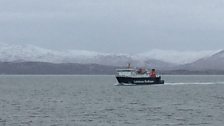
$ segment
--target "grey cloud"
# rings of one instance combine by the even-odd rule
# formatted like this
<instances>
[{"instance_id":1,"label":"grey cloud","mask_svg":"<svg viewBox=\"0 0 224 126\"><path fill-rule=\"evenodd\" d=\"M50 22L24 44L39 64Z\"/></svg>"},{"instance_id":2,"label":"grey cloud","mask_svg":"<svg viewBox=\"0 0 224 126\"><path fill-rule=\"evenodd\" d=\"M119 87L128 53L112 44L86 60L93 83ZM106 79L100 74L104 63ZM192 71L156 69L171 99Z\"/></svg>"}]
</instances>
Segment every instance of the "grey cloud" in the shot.
<instances>
[{"instance_id":1,"label":"grey cloud","mask_svg":"<svg viewBox=\"0 0 224 126\"><path fill-rule=\"evenodd\" d=\"M49 48L64 49L79 49L108 52L127 52L131 53L138 52L142 52L156 48L163 49L183 50L214 49L218 49L222 46L224 46L223 42L224 38L222 34L224 27L224 18L222 15L224 11L224 2L221 0L140 0L114 0L112 1L98 0L35 0L0 0L0 42L17 43L26 43L41 46L45 46Z\"/></svg>"}]
</instances>

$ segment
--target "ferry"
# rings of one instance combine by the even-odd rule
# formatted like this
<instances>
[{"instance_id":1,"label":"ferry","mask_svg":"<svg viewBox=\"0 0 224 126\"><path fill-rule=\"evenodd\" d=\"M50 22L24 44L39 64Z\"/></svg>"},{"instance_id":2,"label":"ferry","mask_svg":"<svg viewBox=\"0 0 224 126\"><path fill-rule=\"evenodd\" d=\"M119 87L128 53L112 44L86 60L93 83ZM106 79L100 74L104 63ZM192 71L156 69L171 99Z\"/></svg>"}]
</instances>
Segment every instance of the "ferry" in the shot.
<instances>
[{"instance_id":1,"label":"ferry","mask_svg":"<svg viewBox=\"0 0 224 126\"><path fill-rule=\"evenodd\" d=\"M154 70L153 68L151 72L146 71L148 70L142 69L138 69L140 70L129 68L125 69L116 69L116 78L118 82L118 85L149 85L164 84L164 80L161 80L161 76L157 76L155 72L155 68Z\"/></svg>"}]
</instances>

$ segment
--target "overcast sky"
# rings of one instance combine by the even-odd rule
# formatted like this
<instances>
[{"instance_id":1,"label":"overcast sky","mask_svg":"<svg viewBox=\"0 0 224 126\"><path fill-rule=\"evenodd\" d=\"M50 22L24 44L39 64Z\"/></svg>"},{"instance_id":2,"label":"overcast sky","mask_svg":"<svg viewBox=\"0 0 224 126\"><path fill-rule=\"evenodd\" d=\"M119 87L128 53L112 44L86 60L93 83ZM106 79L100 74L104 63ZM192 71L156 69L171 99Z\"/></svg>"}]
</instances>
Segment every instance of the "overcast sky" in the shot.
<instances>
[{"instance_id":1,"label":"overcast sky","mask_svg":"<svg viewBox=\"0 0 224 126\"><path fill-rule=\"evenodd\" d=\"M0 0L0 42L15 44L30 44L51 49L65 50L70 49L77 49L104 52L134 53L139 52L145 52L154 49L177 50L214 50L224 48L224 0Z\"/></svg>"}]
</instances>

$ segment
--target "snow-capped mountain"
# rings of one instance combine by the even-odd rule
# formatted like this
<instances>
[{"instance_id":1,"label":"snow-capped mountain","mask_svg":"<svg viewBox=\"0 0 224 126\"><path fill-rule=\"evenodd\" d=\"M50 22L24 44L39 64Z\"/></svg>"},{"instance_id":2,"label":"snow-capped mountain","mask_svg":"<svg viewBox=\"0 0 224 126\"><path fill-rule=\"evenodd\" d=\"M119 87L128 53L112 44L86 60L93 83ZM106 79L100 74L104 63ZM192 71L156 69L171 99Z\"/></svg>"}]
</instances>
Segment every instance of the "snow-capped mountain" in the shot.
<instances>
[{"instance_id":1,"label":"snow-capped mountain","mask_svg":"<svg viewBox=\"0 0 224 126\"><path fill-rule=\"evenodd\" d=\"M139 54L140 57L148 58L160 60L171 63L178 64L184 64L191 63L197 60L202 58L209 57L214 54L219 52L221 50L214 50L198 51L179 51L169 50L165 50L153 49L155 50L151 50L151 51Z\"/></svg>"},{"instance_id":2,"label":"snow-capped mountain","mask_svg":"<svg viewBox=\"0 0 224 126\"><path fill-rule=\"evenodd\" d=\"M57 62L61 60L62 57L63 59L63 55L62 53L50 50L41 48L35 46L29 45L11 45L3 43L1 43L0 46L0 61L4 62L8 62L31 61L40 61Z\"/></svg>"},{"instance_id":3,"label":"snow-capped mountain","mask_svg":"<svg viewBox=\"0 0 224 126\"><path fill-rule=\"evenodd\" d=\"M94 52L86 51L78 50L80 51L75 50L59 51L42 48L36 46L30 45L13 45L2 43L0 45L0 61L5 62L12 62L29 61L44 62L61 63L65 63L76 62L77 60L80 62L82 62L82 60L88 60L98 55L98 53Z\"/></svg>"},{"instance_id":4,"label":"snow-capped mountain","mask_svg":"<svg viewBox=\"0 0 224 126\"><path fill-rule=\"evenodd\" d=\"M224 70L224 50L223 50L216 53L215 54L208 57L202 58L192 63L186 64L180 67L183 69L195 71L200 71L204 70L203 71L207 70L207 71L211 70L222 71Z\"/></svg>"},{"instance_id":5,"label":"snow-capped mountain","mask_svg":"<svg viewBox=\"0 0 224 126\"><path fill-rule=\"evenodd\" d=\"M166 67L172 67L178 64L190 63L205 57L209 57L218 51L205 51L191 52L173 51L167 50L169 51L161 50L152 50L148 52L133 55L127 54L118 54L106 53L94 52L82 50L69 50L61 51L46 49L31 45L12 45L4 43L0 43L0 62L16 62L27 61L40 62L63 63L71 63L92 64L90 63L98 64L116 66L123 66L129 63L133 64L135 66L149 66L165 68Z\"/></svg>"}]
</instances>

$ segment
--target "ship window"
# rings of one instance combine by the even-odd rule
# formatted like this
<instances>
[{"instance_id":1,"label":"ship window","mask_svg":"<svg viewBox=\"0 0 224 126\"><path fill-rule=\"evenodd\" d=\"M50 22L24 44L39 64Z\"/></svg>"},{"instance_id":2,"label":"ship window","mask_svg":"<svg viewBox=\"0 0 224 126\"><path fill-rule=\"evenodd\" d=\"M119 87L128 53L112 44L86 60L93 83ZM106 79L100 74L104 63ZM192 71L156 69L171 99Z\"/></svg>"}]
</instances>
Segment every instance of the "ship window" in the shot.
<instances>
[{"instance_id":1,"label":"ship window","mask_svg":"<svg viewBox=\"0 0 224 126\"><path fill-rule=\"evenodd\" d=\"M121 76L131 76L135 74L135 71L133 70L121 70L117 71L118 75Z\"/></svg>"}]
</instances>

